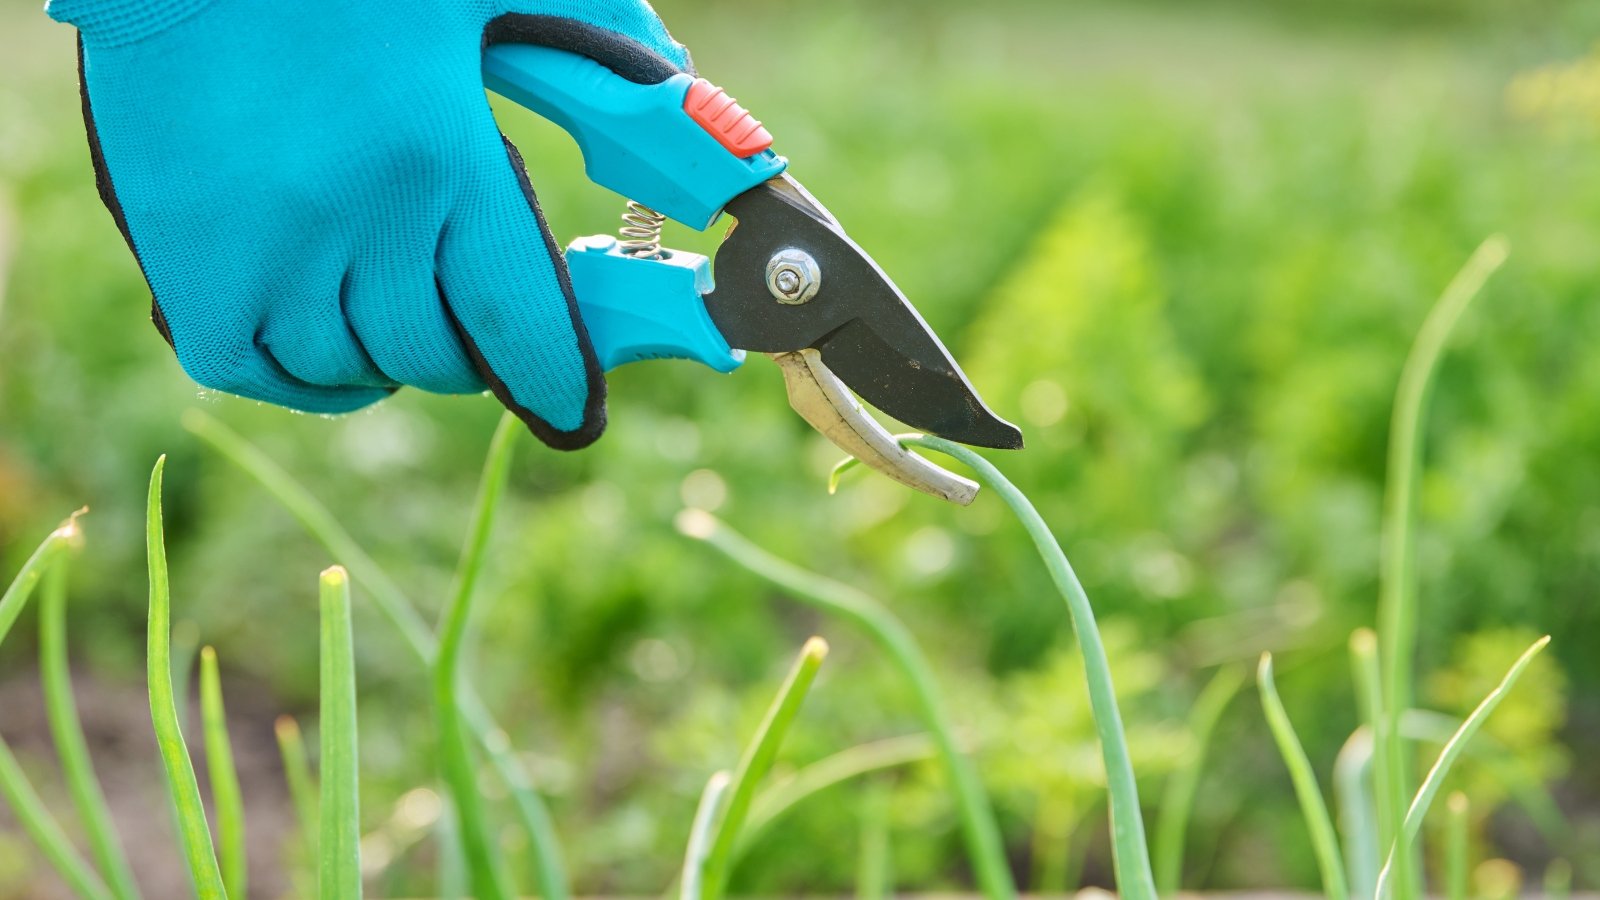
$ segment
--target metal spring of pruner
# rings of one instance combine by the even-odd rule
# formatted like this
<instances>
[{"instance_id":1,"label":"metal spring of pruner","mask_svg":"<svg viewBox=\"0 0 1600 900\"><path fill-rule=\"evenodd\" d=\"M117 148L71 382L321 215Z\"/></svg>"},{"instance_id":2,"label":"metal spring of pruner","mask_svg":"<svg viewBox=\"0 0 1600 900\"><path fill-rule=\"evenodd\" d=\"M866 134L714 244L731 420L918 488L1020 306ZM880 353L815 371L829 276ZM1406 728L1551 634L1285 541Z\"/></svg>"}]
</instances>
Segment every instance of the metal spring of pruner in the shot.
<instances>
[{"instance_id":1,"label":"metal spring of pruner","mask_svg":"<svg viewBox=\"0 0 1600 900\"><path fill-rule=\"evenodd\" d=\"M621 253L626 256L647 259L661 258L662 252L661 238L666 216L643 204L630 199L621 218L624 224L619 230Z\"/></svg>"}]
</instances>

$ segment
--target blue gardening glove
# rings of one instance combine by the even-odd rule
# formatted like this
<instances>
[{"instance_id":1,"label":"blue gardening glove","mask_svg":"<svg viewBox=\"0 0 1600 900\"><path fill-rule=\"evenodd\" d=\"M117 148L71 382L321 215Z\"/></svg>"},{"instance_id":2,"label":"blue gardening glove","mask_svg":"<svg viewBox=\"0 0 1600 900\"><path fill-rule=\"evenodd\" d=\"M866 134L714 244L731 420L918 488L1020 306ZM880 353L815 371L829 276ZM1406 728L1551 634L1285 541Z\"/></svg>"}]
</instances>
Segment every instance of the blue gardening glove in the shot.
<instances>
[{"instance_id":1,"label":"blue gardening glove","mask_svg":"<svg viewBox=\"0 0 1600 900\"><path fill-rule=\"evenodd\" d=\"M154 296L153 319L191 377L204 386L309 412L338 413L365 407L407 384L443 394L491 391L551 446L574 449L591 443L604 428L605 383L578 313L568 276L517 153L496 128L481 82L482 47L504 41L547 45L588 55L634 81L654 84L690 65L645 0L50 0L48 14L78 27L85 119L101 195L137 257Z\"/></svg>"}]
</instances>

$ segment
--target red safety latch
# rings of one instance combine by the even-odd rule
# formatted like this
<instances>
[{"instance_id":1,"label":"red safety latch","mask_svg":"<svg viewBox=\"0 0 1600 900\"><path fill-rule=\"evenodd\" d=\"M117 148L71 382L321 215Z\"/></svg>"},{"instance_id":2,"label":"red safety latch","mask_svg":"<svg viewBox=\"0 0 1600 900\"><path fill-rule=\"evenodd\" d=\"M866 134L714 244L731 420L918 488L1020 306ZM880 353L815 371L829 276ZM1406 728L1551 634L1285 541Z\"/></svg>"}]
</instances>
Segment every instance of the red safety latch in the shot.
<instances>
[{"instance_id":1,"label":"red safety latch","mask_svg":"<svg viewBox=\"0 0 1600 900\"><path fill-rule=\"evenodd\" d=\"M774 140L765 127L721 88L700 77L689 87L684 103L684 108L691 118L730 152L741 158L746 158L767 150Z\"/></svg>"}]
</instances>

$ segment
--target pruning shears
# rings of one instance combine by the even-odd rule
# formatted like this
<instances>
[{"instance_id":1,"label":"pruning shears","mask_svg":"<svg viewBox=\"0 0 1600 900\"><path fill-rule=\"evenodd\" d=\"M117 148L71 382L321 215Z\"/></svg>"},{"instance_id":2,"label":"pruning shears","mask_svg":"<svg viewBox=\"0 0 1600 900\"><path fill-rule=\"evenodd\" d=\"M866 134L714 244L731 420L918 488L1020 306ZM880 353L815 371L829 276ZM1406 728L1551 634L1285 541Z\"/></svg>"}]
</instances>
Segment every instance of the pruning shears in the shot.
<instances>
[{"instance_id":1,"label":"pruning shears","mask_svg":"<svg viewBox=\"0 0 1600 900\"><path fill-rule=\"evenodd\" d=\"M637 84L585 56L546 47L506 43L489 48L484 57L485 84L492 90L556 123L577 140L589 179L630 199L620 236L598 235L574 240L565 253L581 317L605 370L645 359L691 359L724 374L741 366L748 352L766 352L783 371L790 404L814 428L858 461L910 487L964 505L976 495L978 485L909 451L864 410L854 395L908 425L960 443L1002 449L1021 448L1021 432L986 407L954 359L898 288L825 208L786 172L787 160L773 151L771 133L719 87L685 73L654 84ZM660 231L666 217L702 231L725 212L737 221L711 258L660 247Z\"/></svg>"}]
</instances>

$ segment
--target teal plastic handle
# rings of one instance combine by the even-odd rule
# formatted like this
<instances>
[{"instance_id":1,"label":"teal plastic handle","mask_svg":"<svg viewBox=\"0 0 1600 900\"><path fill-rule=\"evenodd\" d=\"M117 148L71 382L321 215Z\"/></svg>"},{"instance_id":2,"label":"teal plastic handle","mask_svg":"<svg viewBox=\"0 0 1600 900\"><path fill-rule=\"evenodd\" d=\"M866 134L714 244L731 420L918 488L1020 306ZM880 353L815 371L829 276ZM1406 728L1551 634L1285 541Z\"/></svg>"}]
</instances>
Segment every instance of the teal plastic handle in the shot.
<instances>
[{"instance_id":1,"label":"teal plastic handle","mask_svg":"<svg viewBox=\"0 0 1600 900\"><path fill-rule=\"evenodd\" d=\"M565 51L531 45L503 44L490 47L484 55L483 72L486 87L558 124L576 140L583 154L589 180L701 231L713 222L729 200L786 169L786 160L767 149L743 159L727 150L685 111L684 103L695 78L681 73L653 86L631 82L589 58Z\"/></svg>"},{"instance_id":2,"label":"teal plastic handle","mask_svg":"<svg viewBox=\"0 0 1600 900\"><path fill-rule=\"evenodd\" d=\"M681 73L653 86L631 82L585 56L538 46L502 44L487 49L482 67L486 87L556 123L573 137L581 149L590 180L699 230L710 227L729 200L784 171L787 161L768 149L743 158L729 151L685 110L685 100L696 79ZM604 370L640 360L673 358L693 360L720 372L730 372L743 362L744 351L731 349L708 316L702 297L713 288L709 259L700 255L667 250L658 260L624 256L616 240L604 235L577 240L567 249L566 258L582 320Z\"/></svg>"},{"instance_id":3,"label":"teal plastic handle","mask_svg":"<svg viewBox=\"0 0 1600 900\"><path fill-rule=\"evenodd\" d=\"M710 318L702 298L713 286L709 259L703 255L669 250L664 257L652 259L625 256L617 240L605 234L576 240L567 248L566 257L582 320L604 371L632 362L670 358L693 360L725 374L739 367L745 359L744 351L731 349Z\"/></svg>"}]
</instances>

